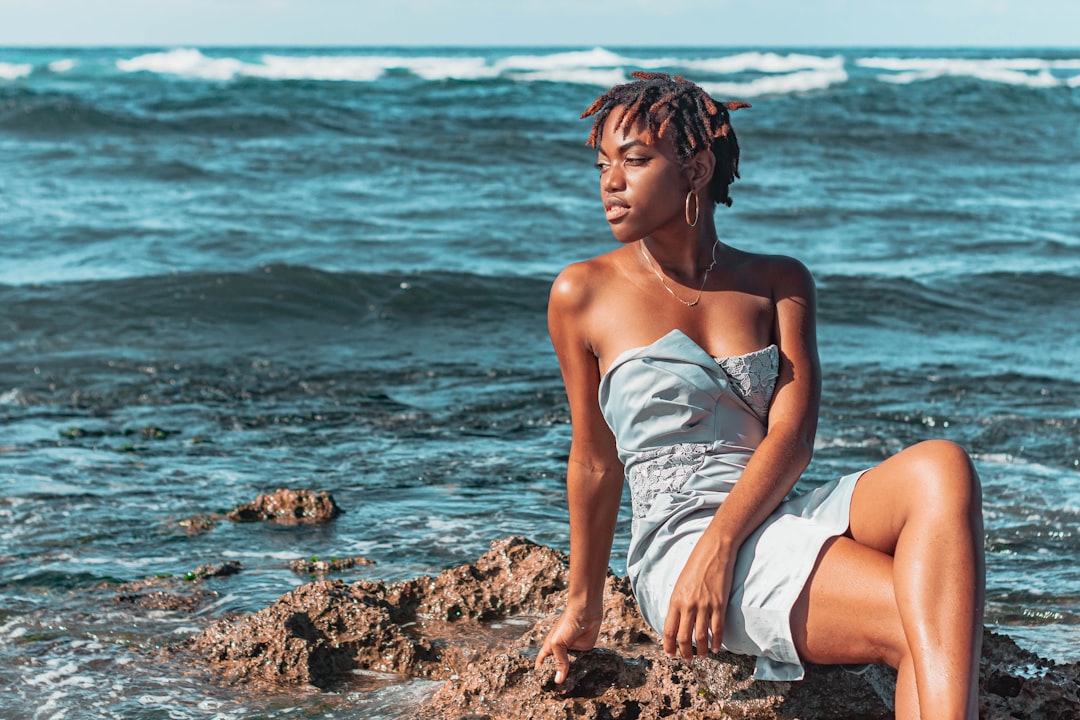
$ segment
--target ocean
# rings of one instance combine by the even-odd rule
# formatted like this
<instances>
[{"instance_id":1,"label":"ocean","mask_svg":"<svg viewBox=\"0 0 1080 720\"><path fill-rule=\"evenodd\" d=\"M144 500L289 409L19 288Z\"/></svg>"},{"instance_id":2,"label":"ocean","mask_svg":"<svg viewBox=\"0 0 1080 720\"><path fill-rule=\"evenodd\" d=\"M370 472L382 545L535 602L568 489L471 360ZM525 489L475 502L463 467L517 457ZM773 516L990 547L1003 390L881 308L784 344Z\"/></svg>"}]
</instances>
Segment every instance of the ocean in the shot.
<instances>
[{"instance_id":1,"label":"ocean","mask_svg":"<svg viewBox=\"0 0 1080 720\"><path fill-rule=\"evenodd\" d=\"M869 465L923 438L948 437L970 450L983 480L988 560L987 623L1048 658L1080 659L1080 49L412 48L0 49L0 702L4 719L398 717L432 689L430 683L370 677L341 692L284 691L276 695L226 688L154 654L230 613L256 611L306 580L287 567L295 557L365 555L378 563L340 574L343 580L409 578L473 560L495 539L516 534L563 549L568 545L564 480L570 420L544 317L549 283L564 265L615 247L601 208L583 108L634 69L676 71L719 97L752 102L732 117L744 152L732 208L718 210L718 229L736 247L799 257L818 279L824 394L816 451L803 488ZM229 523L189 536L180 520L231 508L281 486L330 491L346 513L329 526L296 528ZM220 595L196 613L148 611L115 602L109 585L223 561L240 560L244 572L215 584ZM612 564L621 573L631 515L626 494Z\"/></svg>"}]
</instances>

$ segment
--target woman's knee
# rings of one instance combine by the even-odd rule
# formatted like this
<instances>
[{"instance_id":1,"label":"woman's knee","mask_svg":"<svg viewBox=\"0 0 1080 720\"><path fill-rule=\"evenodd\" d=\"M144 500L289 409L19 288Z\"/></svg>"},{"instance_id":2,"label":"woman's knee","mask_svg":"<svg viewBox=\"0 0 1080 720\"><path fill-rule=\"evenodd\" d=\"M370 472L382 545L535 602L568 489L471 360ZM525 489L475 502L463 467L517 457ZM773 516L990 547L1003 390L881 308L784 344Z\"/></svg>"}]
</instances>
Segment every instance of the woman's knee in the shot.
<instances>
[{"instance_id":1,"label":"woman's knee","mask_svg":"<svg viewBox=\"0 0 1080 720\"><path fill-rule=\"evenodd\" d=\"M979 509L981 505L981 487L978 475L968 453L960 446L952 441L936 439L922 442L906 450L911 467L912 481L919 484L924 507L945 511L966 511Z\"/></svg>"}]
</instances>

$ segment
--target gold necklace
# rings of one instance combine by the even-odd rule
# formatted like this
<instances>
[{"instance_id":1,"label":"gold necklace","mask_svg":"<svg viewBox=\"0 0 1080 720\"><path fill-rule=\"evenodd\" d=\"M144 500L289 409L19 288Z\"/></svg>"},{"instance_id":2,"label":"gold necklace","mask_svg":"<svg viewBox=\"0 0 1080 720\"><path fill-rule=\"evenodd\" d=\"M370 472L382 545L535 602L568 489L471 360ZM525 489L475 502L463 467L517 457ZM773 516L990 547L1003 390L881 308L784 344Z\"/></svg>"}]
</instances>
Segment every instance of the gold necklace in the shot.
<instances>
[{"instance_id":1,"label":"gold necklace","mask_svg":"<svg viewBox=\"0 0 1080 720\"><path fill-rule=\"evenodd\" d=\"M644 239L639 240L640 244L641 253L647 264L657 277L668 292L677 300L688 307L694 307L699 303L702 296L704 287L707 282L708 275L717 263L716 252L719 242L718 237L713 246L711 253L712 261L705 271L701 285L698 290L696 298L692 301L685 300L678 296L675 292L668 284L647 250Z\"/></svg>"}]
</instances>

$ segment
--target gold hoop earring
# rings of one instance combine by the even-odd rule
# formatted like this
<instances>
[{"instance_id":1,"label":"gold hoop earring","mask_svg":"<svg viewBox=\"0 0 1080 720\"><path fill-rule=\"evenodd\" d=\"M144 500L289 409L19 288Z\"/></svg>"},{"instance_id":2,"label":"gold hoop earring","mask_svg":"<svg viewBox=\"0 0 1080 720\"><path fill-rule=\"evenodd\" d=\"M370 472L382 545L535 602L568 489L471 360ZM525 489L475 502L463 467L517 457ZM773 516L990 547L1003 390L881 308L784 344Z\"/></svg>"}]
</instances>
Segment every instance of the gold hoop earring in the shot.
<instances>
[{"instance_id":1,"label":"gold hoop earring","mask_svg":"<svg viewBox=\"0 0 1080 720\"><path fill-rule=\"evenodd\" d=\"M688 193L684 205L684 217L687 223L691 228L696 227L699 219L700 207L700 201L696 191L691 189ZM690 198L693 197L695 201L695 210L692 222L691 222L689 209L690 207Z\"/></svg>"}]
</instances>

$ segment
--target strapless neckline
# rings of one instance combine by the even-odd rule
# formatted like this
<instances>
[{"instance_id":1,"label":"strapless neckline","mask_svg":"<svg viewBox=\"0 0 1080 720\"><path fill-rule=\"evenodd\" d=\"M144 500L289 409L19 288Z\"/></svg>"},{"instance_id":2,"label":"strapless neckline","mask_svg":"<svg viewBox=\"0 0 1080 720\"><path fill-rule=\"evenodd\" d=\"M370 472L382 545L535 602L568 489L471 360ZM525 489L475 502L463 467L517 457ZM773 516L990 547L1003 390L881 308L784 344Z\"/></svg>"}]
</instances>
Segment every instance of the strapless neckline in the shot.
<instances>
[{"instance_id":1,"label":"strapless neckline","mask_svg":"<svg viewBox=\"0 0 1080 720\"><path fill-rule=\"evenodd\" d=\"M698 352L702 356L711 360L716 363L722 364L726 361L751 358L755 356L778 350L774 342L765 347L742 354L726 356L714 356L710 354L692 338L680 329L675 328L656 340L645 345L629 348L621 352L615 357L601 377L602 379L607 376L626 359L637 354L655 347L672 339L680 339Z\"/></svg>"}]
</instances>

